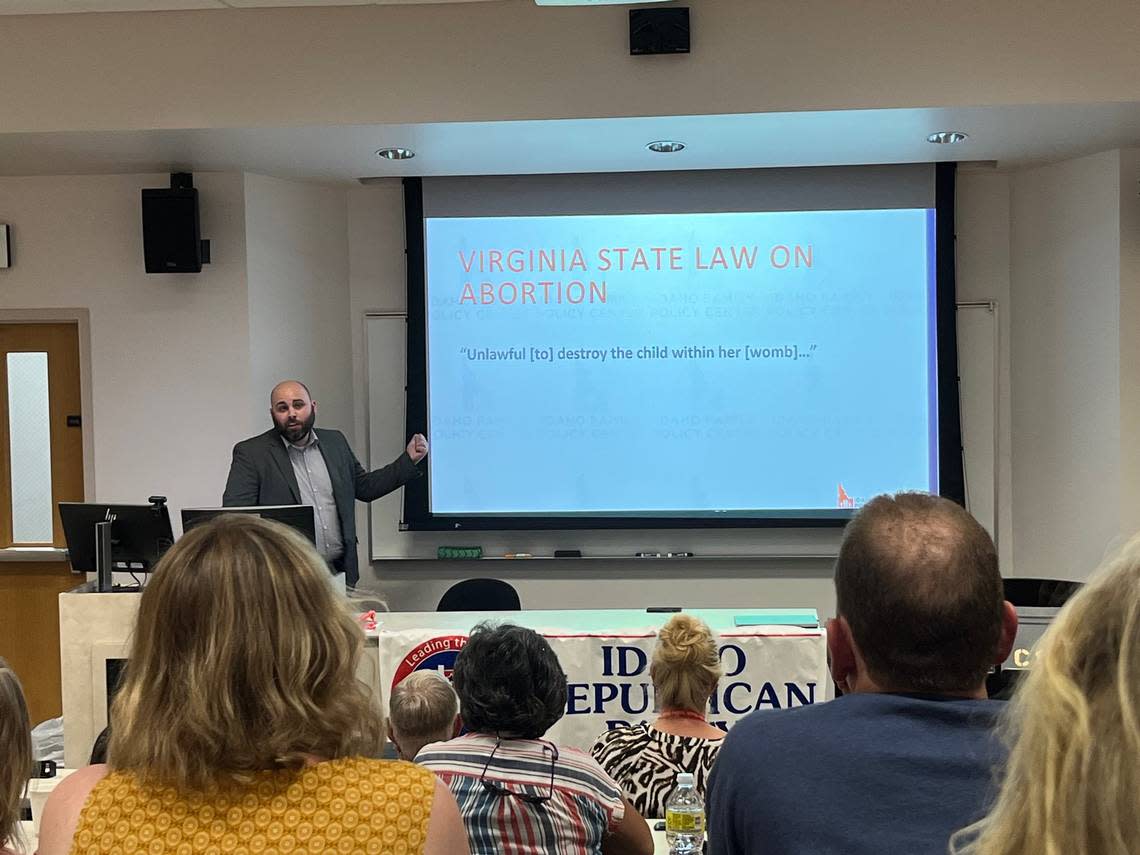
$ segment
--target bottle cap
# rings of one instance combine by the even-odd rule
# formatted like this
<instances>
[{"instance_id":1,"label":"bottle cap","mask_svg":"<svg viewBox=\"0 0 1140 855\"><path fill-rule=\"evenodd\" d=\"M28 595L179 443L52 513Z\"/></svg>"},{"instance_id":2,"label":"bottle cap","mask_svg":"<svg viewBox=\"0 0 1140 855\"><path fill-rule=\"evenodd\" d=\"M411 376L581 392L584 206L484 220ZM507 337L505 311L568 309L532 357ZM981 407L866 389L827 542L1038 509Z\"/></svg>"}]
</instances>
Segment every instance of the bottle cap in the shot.
<instances>
[{"instance_id":1,"label":"bottle cap","mask_svg":"<svg viewBox=\"0 0 1140 855\"><path fill-rule=\"evenodd\" d=\"M679 773L677 776L677 786L687 786L691 787L695 785L694 775L691 773Z\"/></svg>"}]
</instances>

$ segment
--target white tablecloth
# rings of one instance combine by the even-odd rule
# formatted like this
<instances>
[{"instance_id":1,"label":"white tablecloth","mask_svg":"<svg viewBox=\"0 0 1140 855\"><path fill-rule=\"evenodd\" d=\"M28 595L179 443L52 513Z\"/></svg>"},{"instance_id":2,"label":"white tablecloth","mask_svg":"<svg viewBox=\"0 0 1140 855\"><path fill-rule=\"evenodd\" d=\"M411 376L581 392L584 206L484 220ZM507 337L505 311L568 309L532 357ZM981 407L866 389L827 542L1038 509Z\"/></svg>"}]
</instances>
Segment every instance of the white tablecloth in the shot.
<instances>
[{"instance_id":1,"label":"white tablecloth","mask_svg":"<svg viewBox=\"0 0 1140 855\"><path fill-rule=\"evenodd\" d=\"M488 618L534 628L549 640L567 674L569 686L566 714L547 735L552 741L587 749L604 729L654 718L654 697L648 671L657 630L671 615L624 610L610 611L547 612L537 611L488 614L456 613L382 614L376 632L378 646L380 693L385 702L394 686L415 670L434 669L449 677L472 625ZM826 663L826 647L823 629L773 625L736 626L736 610L693 610L717 633L724 675L710 704L710 722L725 729L751 711L802 705L828 699L830 686Z\"/></svg>"}]
</instances>

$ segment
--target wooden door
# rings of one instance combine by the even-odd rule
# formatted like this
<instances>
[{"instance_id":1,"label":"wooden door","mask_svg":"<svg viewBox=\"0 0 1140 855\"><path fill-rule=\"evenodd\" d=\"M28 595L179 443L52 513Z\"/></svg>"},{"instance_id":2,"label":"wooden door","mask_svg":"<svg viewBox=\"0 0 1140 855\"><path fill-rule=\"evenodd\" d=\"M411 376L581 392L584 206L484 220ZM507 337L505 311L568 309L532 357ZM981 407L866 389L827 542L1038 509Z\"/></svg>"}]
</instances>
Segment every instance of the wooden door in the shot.
<instances>
[{"instance_id":1,"label":"wooden door","mask_svg":"<svg viewBox=\"0 0 1140 855\"><path fill-rule=\"evenodd\" d=\"M65 547L57 504L61 501L83 501L84 485L78 328L76 323L0 323L0 550L25 547ZM0 655L7 659L22 681L33 723L61 714L58 594L84 581L72 574L66 559L26 562L0 561Z\"/></svg>"}]
</instances>

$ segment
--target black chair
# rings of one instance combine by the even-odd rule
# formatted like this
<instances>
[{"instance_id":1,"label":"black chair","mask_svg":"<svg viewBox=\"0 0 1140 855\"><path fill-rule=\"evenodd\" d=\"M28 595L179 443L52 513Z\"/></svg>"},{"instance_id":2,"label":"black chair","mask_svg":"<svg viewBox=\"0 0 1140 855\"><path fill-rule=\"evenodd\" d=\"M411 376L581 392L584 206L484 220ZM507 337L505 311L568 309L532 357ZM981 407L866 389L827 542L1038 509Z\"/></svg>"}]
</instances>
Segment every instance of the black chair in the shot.
<instances>
[{"instance_id":1,"label":"black chair","mask_svg":"<svg viewBox=\"0 0 1140 855\"><path fill-rule=\"evenodd\" d=\"M1038 607L1061 607L1082 586L1080 582L1050 579L1028 578L1004 578L1003 583L1005 599L1015 606Z\"/></svg>"},{"instance_id":2,"label":"black chair","mask_svg":"<svg viewBox=\"0 0 1140 855\"><path fill-rule=\"evenodd\" d=\"M437 611L517 611L522 608L517 591L508 583L499 579L477 578L459 582L450 587L444 594L438 604Z\"/></svg>"},{"instance_id":3,"label":"black chair","mask_svg":"<svg viewBox=\"0 0 1140 855\"><path fill-rule=\"evenodd\" d=\"M1016 577L1003 579L1004 598L1016 607L1051 608L1060 608L1081 588L1082 583L1073 581L1035 578ZM1019 682L1024 676L1026 672L1022 670L1004 670L999 667L987 677L987 690L990 697L995 699L1008 700L1013 696Z\"/></svg>"}]
</instances>

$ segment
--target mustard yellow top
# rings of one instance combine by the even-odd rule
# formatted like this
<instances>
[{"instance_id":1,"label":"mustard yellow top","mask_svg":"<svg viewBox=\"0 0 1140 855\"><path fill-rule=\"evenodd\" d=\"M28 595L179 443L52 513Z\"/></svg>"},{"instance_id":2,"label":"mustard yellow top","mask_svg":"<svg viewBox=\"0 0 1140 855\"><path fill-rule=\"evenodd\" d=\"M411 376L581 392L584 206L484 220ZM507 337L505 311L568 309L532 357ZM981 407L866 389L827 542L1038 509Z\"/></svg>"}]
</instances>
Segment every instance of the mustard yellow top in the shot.
<instances>
[{"instance_id":1,"label":"mustard yellow top","mask_svg":"<svg viewBox=\"0 0 1140 855\"><path fill-rule=\"evenodd\" d=\"M257 773L250 785L215 788L199 794L180 795L172 788L143 788L133 772L114 772L99 782L91 792L82 811L72 847L72 855L171 855L283 853L380 853L387 855L419 855L423 849L434 791L434 776L427 770L407 762L348 758L324 762L296 771L269 771Z\"/></svg>"}]
</instances>

